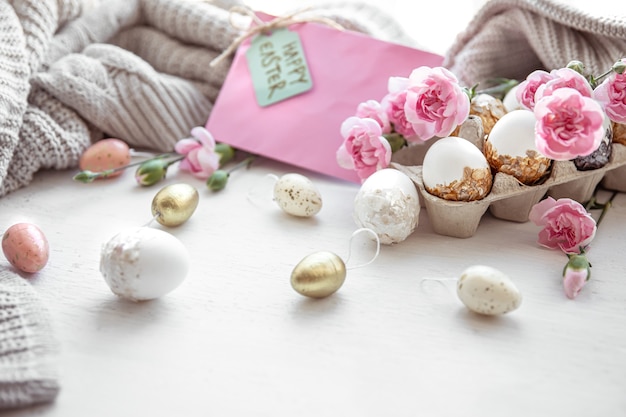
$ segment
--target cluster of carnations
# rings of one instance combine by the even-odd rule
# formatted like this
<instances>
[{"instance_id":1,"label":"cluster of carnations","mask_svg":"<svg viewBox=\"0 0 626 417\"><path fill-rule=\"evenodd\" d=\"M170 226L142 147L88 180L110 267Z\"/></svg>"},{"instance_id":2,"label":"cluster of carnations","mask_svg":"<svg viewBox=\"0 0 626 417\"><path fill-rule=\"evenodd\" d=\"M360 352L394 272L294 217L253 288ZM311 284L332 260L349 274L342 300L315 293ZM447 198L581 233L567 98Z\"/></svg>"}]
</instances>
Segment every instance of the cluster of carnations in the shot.
<instances>
[{"instance_id":1,"label":"cluster of carnations","mask_svg":"<svg viewBox=\"0 0 626 417\"><path fill-rule=\"evenodd\" d=\"M381 101L369 100L358 105L355 115L345 119L340 129L343 141L336 154L338 164L344 168L356 171L360 179L364 180L374 172L389 166L393 152L410 143L422 143L436 137L446 137L468 118L474 90L462 87L454 74L442 67L421 67L414 70L408 78L390 76L388 84L388 93ZM548 72L541 70L533 71L515 90L520 107L533 111L537 120L535 134L536 147L545 157L555 160L568 160L593 153L601 143L604 134L603 123L605 114L614 123L626 123L626 59L621 59L614 64L610 70L599 76L585 75L583 63L574 60L565 67Z\"/></svg>"},{"instance_id":2,"label":"cluster of carnations","mask_svg":"<svg viewBox=\"0 0 626 417\"><path fill-rule=\"evenodd\" d=\"M227 170L222 168L234 159L236 150L227 144L217 143L209 131L202 127L195 127L190 131L191 137L179 140L174 147L175 152L163 154L135 163L96 172L89 170L82 170L72 178L77 181L88 183L100 178L105 178L113 176L121 171L133 166L138 166L135 172L135 178L137 183L142 186L152 186L165 178L169 167L173 164L179 162L179 170L190 173L195 177L205 181L208 188L214 192L223 189L226 185L231 172L243 166L249 165L256 156L251 155Z\"/></svg>"},{"instance_id":3,"label":"cluster of carnations","mask_svg":"<svg viewBox=\"0 0 626 417\"><path fill-rule=\"evenodd\" d=\"M604 135L603 123L605 115L614 123L626 123L626 63L626 58L618 61L605 73L597 77L584 74L584 65L579 61L572 61L566 67L550 71L537 70L528 75L516 90L517 101L523 107L534 112L537 121L535 131L535 142L538 150L544 155L554 160L570 160L580 156L588 156L597 149Z\"/></svg>"},{"instance_id":4,"label":"cluster of carnations","mask_svg":"<svg viewBox=\"0 0 626 417\"><path fill-rule=\"evenodd\" d=\"M360 179L364 180L378 170L388 167L391 160L392 153L410 143L422 143L436 137L445 137L452 133L457 126L465 121L469 115L470 103L467 91L460 86L456 76L443 67L420 67L412 71L408 78L400 77L389 77L388 93L381 101L369 100L358 105L356 115L345 120L341 126L341 134L344 140L337 152L337 160L340 166L347 169L355 170Z\"/></svg>"}]
</instances>

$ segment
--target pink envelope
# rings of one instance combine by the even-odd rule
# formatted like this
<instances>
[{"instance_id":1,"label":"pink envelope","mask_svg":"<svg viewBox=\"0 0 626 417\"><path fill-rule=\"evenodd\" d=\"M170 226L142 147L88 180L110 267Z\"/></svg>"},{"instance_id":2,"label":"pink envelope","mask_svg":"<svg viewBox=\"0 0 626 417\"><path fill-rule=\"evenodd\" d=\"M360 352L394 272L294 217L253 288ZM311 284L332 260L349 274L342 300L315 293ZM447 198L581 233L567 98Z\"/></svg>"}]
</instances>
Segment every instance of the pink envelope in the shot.
<instances>
[{"instance_id":1,"label":"pink envelope","mask_svg":"<svg viewBox=\"0 0 626 417\"><path fill-rule=\"evenodd\" d=\"M380 101L387 92L387 84L390 76L408 77L412 70L420 66L440 66L443 60L442 56L396 44L386 42L352 31L342 31L317 23L298 23L288 27L299 35L314 86L309 91L263 108L257 104L245 53L250 46L250 41L245 41L238 49L229 72L207 122L206 127L218 142L226 143L236 148L306 169L357 183L361 182L354 171L341 168L336 162L336 152L343 141L339 128L345 119L355 114L358 104L369 99Z\"/></svg>"}]
</instances>

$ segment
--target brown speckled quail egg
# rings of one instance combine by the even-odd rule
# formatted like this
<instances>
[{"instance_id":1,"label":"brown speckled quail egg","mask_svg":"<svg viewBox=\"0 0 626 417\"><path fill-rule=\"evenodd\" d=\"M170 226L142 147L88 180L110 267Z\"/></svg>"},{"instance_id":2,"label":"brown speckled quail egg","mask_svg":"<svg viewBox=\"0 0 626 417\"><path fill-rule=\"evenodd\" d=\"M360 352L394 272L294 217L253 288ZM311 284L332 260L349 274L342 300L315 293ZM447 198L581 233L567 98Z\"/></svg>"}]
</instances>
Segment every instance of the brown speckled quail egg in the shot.
<instances>
[{"instance_id":1,"label":"brown speckled quail egg","mask_svg":"<svg viewBox=\"0 0 626 417\"><path fill-rule=\"evenodd\" d=\"M535 143L535 129L536 119L533 112L526 110L515 110L506 114L495 124L484 145L484 153L491 167L497 171L514 176L523 184L532 185L542 179L549 171L551 160L540 153L537 149Z\"/></svg>"},{"instance_id":2,"label":"brown speckled quail egg","mask_svg":"<svg viewBox=\"0 0 626 417\"><path fill-rule=\"evenodd\" d=\"M457 283L457 294L459 298L467 308L476 313L486 315L501 315L515 310L521 305L522 299L521 293L510 278L501 271L486 265L473 265L463 271Z\"/></svg>"},{"instance_id":3,"label":"brown speckled quail egg","mask_svg":"<svg viewBox=\"0 0 626 417\"><path fill-rule=\"evenodd\" d=\"M431 194L447 200L456 201L472 201L482 199L490 192L493 181L490 167L485 157L477 147L467 140L462 138L452 136L440 139L430 147L424 157L422 169L423 183L427 191Z\"/></svg>"},{"instance_id":4,"label":"brown speckled quail egg","mask_svg":"<svg viewBox=\"0 0 626 417\"><path fill-rule=\"evenodd\" d=\"M303 175L295 173L289 173L280 177L274 185L274 200L285 213L297 217L311 217L317 214L322 208L322 198L320 193L312 181Z\"/></svg>"}]
</instances>

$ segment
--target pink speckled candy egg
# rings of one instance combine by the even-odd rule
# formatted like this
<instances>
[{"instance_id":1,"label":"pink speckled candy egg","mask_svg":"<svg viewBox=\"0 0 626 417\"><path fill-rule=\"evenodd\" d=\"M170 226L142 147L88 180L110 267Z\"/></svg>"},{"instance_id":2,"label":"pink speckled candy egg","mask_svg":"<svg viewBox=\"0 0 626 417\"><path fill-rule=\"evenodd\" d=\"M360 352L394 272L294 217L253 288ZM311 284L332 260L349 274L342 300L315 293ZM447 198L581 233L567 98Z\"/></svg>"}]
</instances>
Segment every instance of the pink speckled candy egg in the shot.
<instances>
[{"instance_id":1,"label":"pink speckled candy egg","mask_svg":"<svg viewBox=\"0 0 626 417\"><path fill-rule=\"evenodd\" d=\"M93 172L101 172L107 170L121 167L129 164L131 159L129 146L120 139L112 138L99 140L84 151L80 159L79 166L81 170L89 170ZM124 171L120 170L109 175L106 177L111 178L119 175Z\"/></svg>"},{"instance_id":2,"label":"pink speckled candy egg","mask_svg":"<svg viewBox=\"0 0 626 417\"><path fill-rule=\"evenodd\" d=\"M2 240L2 249L8 261L16 268L23 272L32 273L39 271L46 265L49 257L49 246L48 241L44 234L36 225L28 223L17 223L10 227L4 234Z\"/></svg>"}]
</instances>

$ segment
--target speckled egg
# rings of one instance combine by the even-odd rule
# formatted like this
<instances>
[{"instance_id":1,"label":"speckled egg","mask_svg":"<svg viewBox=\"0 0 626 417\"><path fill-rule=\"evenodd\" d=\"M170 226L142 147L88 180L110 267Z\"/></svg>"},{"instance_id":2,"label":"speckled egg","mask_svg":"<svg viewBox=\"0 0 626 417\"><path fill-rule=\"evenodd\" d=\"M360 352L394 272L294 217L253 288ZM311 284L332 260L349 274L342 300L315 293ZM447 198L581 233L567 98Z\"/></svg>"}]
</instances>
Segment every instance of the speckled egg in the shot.
<instances>
[{"instance_id":1,"label":"speckled egg","mask_svg":"<svg viewBox=\"0 0 626 417\"><path fill-rule=\"evenodd\" d=\"M39 271L47 264L49 257L49 244L45 235L36 225L28 223L18 223L13 225L6 230L2 238L2 250L8 261L16 268L21 271L28 273L34 273Z\"/></svg>"},{"instance_id":2,"label":"speckled egg","mask_svg":"<svg viewBox=\"0 0 626 417\"><path fill-rule=\"evenodd\" d=\"M298 217L311 217L317 214L322 208L322 199L321 194L310 179L302 175L295 173L289 173L282 176L276 181L273 192L274 200L285 213Z\"/></svg>"},{"instance_id":3,"label":"speckled egg","mask_svg":"<svg viewBox=\"0 0 626 417\"><path fill-rule=\"evenodd\" d=\"M517 309L520 305L522 300L522 295L509 277L502 272L494 268L483 265L474 265L463 271L457 283L457 295L464 305L470 310L483 315L499 315L507 313Z\"/></svg>"},{"instance_id":4,"label":"speckled egg","mask_svg":"<svg viewBox=\"0 0 626 417\"><path fill-rule=\"evenodd\" d=\"M112 138L100 140L88 147L82 155L79 161L79 166L81 170L88 170L94 172L100 172L121 167L129 164L131 159L129 146L120 139ZM121 170L105 176L111 178L119 175L123 172Z\"/></svg>"},{"instance_id":5,"label":"speckled egg","mask_svg":"<svg viewBox=\"0 0 626 417\"><path fill-rule=\"evenodd\" d=\"M420 207L417 191L414 183L407 175L395 169L387 168L375 172L364 181L354 200L353 218L359 227L370 229L377 234L381 244L392 244L404 241L418 226Z\"/></svg>"},{"instance_id":6,"label":"speckled egg","mask_svg":"<svg viewBox=\"0 0 626 417\"><path fill-rule=\"evenodd\" d=\"M172 291L182 283L188 273L190 260L188 251L181 241L165 231L148 227L137 227L120 232L102 246L100 261L100 272L113 293L123 298L134 301L141 301L154 299L162 296Z\"/></svg>"},{"instance_id":7,"label":"speckled egg","mask_svg":"<svg viewBox=\"0 0 626 417\"><path fill-rule=\"evenodd\" d=\"M490 192L493 182L491 169L485 157L477 147L466 139L451 136L437 140L428 150L424 157L422 168L423 183L426 190L431 194L450 201L472 201L482 199Z\"/></svg>"},{"instance_id":8,"label":"speckled egg","mask_svg":"<svg viewBox=\"0 0 626 417\"><path fill-rule=\"evenodd\" d=\"M537 150L535 143L535 129L536 119L533 112L526 110L515 110L506 114L496 122L484 145L483 151L491 167L497 171L514 176L523 184L532 185L543 179L549 172L551 164L551 159L544 156Z\"/></svg>"}]
</instances>

